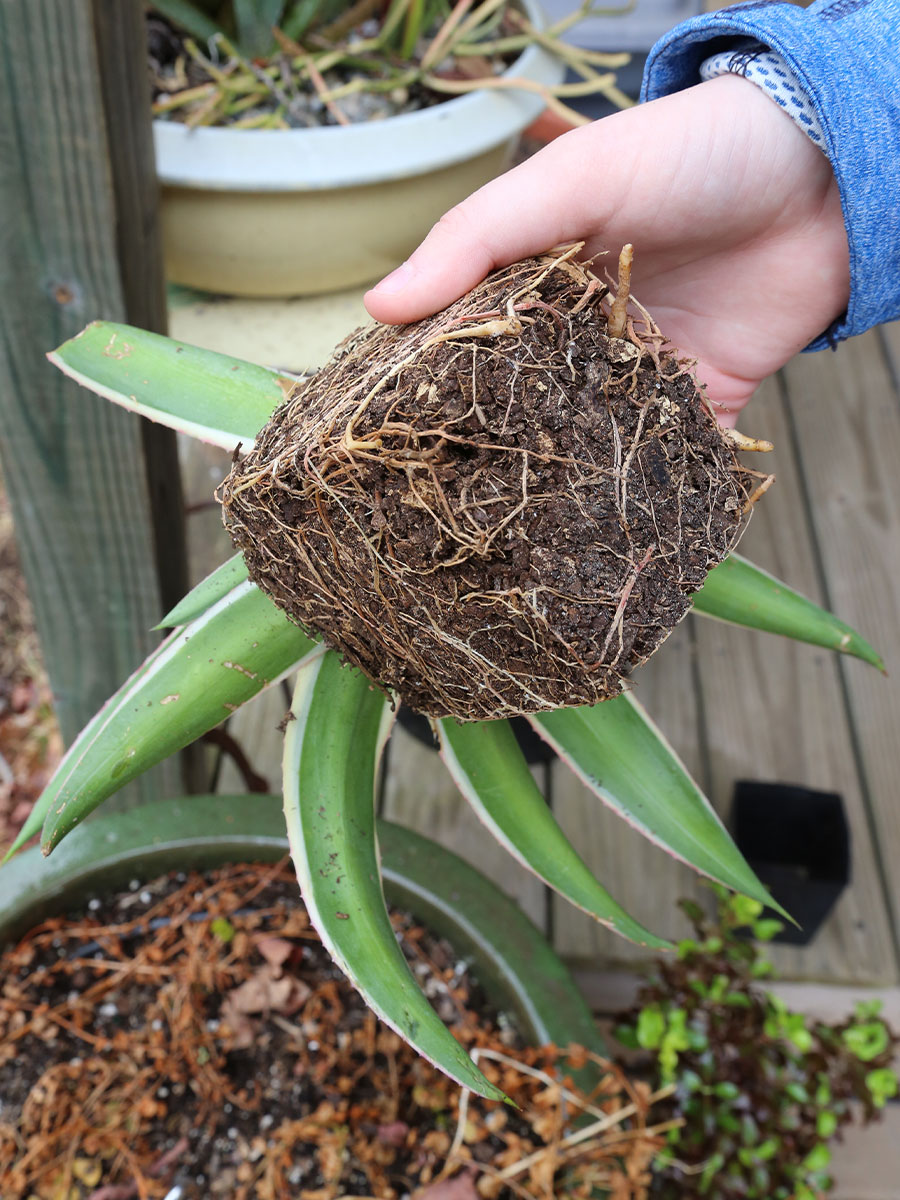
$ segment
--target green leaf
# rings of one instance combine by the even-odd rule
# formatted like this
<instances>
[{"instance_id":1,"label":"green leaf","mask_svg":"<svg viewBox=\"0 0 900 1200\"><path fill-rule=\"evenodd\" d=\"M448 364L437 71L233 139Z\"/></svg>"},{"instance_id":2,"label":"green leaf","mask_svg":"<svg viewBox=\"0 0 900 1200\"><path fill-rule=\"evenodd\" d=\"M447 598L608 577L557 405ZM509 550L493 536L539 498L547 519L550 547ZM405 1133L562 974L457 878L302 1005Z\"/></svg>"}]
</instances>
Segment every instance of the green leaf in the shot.
<instances>
[{"instance_id":1,"label":"green leaf","mask_svg":"<svg viewBox=\"0 0 900 1200\"><path fill-rule=\"evenodd\" d=\"M636 1039L639 1046L647 1050L658 1049L661 1044L666 1031L667 1021L666 1017L659 1005L652 1005L640 1010L636 1030Z\"/></svg>"},{"instance_id":2,"label":"green leaf","mask_svg":"<svg viewBox=\"0 0 900 1200\"><path fill-rule=\"evenodd\" d=\"M879 1068L867 1073L865 1081L871 1095L874 1105L878 1108L884 1107L888 1100L897 1095L900 1088L900 1082L896 1073L889 1068Z\"/></svg>"},{"instance_id":3,"label":"green leaf","mask_svg":"<svg viewBox=\"0 0 900 1200\"><path fill-rule=\"evenodd\" d=\"M811 1172L816 1172L824 1169L831 1163L831 1152L825 1143L819 1143L807 1154L802 1163L803 1168Z\"/></svg>"},{"instance_id":4,"label":"green leaf","mask_svg":"<svg viewBox=\"0 0 900 1200\"><path fill-rule=\"evenodd\" d=\"M452 777L483 823L506 850L571 903L630 940L657 949L672 949L671 943L651 933L629 915L594 878L554 818L529 769L508 722L502 720L461 724L447 718L436 722L442 757Z\"/></svg>"},{"instance_id":5,"label":"green leaf","mask_svg":"<svg viewBox=\"0 0 900 1200\"><path fill-rule=\"evenodd\" d=\"M153 0L153 8L179 29L206 42L220 32L220 27L195 5L188 0Z\"/></svg>"},{"instance_id":6,"label":"green leaf","mask_svg":"<svg viewBox=\"0 0 900 1200\"><path fill-rule=\"evenodd\" d=\"M233 926L226 917L220 916L213 919L210 925L210 929L215 936L224 943L227 944L233 940L236 932Z\"/></svg>"},{"instance_id":7,"label":"green leaf","mask_svg":"<svg viewBox=\"0 0 900 1200\"><path fill-rule=\"evenodd\" d=\"M494 1100L506 1097L483 1076L425 999L398 945L384 902L375 829L374 796L377 765L391 723L387 700L355 669L342 667L336 654L328 653L308 663L300 672L285 738L284 763L284 805L291 851L308 914L327 949L370 1007L420 1053L463 1086Z\"/></svg>"},{"instance_id":8,"label":"green leaf","mask_svg":"<svg viewBox=\"0 0 900 1200\"><path fill-rule=\"evenodd\" d=\"M240 50L250 58L265 58L277 47L271 29L280 23L285 0L233 0L233 7Z\"/></svg>"},{"instance_id":9,"label":"green leaf","mask_svg":"<svg viewBox=\"0 0 900 1200\"><path fill-rule=\"evenodd\" d=\"M785 914L776 904L741 855L717 814L655 725L629 693L593 706L559 710L530 717L531 723L584 782L609 807L650 840L700 872Z\"/></svg>"},{"instance_id":10,"label":"green leaf","mask_svg":"<svg viewBox=\"0 0 900 1200\"><path fill-rule=\"evenodd\" d=\"M816 1124L816 1129L818 1136L826 1140L832 1137L838 1126L838 1119L836 1114L830 1110L824 1110L817 1113Z\"/></svg>"},{"instance_id":11,"label":"green leaf","mask_svg":"<svg viewBox=\"0 0 900 1200\"><path fill-rule=\"evenodd\" d=\"M248 572L242 554L238 553L215 570L183 597L155 628L160 629L169 629L186 624L200 617L219 600L248 578Z\"/></svg>"},{"instance_id":12,"label":"green leaf","mask_svg":"<svg viewBox=\"0 0 900 1200\"><path fill-rule=\"evenodd\" d=\"M47 357L74 381L129 410L231 451L240 443L250 450L256 435L285 397L285 388L296 382L259 366L126 325L96 321Z\"/></svg>"},{"instance_id":13,"label":"green leaf","mask_svg":"<svg viewBox=\"0 0 900 1200\"><path fill-rule=\"evenodd\" d=\"M890 1044L890 1038L886 1027L882 1021L876 1019L869 1022L851 1025L842 1033L842 1039L848 1050L861 1060L867 1062L871 1061L884 1053Z\"/></svg>"},{"instance_id":14,"label":"green leaf","mask_svg":"<svg viewBox=\"0 0 900 1200\"><path fill-rule=\"evenodd\" d=\"M754 939L765 942L770 941L782 931L784 927L783 922L776 919L762 919L753 923L752 927L752 931Z\"/></svg>"},{"instance_id":15,"label":"green leaf","mask_svg":"<svg viewBox=\"0 0 900 1200\"><path fill-rule=\"evenodd\" d=\"M858 657L884 672L883 660L866 640L848 625L789 587L777 578L734 553L712 570L701 588L693 596L694 611L730 623L777 634Z\"/></svg>"},{"instance_id":16,"label":"green leaf","mask_svg":"<svg viewBox=\"0 0 900 1200\"><path fill-rule=\"evenodd\" d=\"M35 831L35 825L44 819L42 845L46 854L99 804L132 779L226 719L235 709L285 674L309 654L322 652L253 584L244 581L193 622L173 632L103 708L74 742L39 800L14 849Z\"/></svg>"}]
</instances>

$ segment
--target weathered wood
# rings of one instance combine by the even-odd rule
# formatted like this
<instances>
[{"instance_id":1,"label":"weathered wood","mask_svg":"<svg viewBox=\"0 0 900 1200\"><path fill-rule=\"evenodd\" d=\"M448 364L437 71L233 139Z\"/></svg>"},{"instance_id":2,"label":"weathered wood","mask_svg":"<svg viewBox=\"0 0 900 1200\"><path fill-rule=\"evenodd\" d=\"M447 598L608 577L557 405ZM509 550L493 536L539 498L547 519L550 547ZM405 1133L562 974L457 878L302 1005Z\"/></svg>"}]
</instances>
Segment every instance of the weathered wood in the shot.
<instances>
[{"instance_id":1,"label":"weathered wood","mask_svg":"<svg viewBox=\"0 0 900 1200\"><path fill-rule=\"evenodd\" d=\"M749 779L792 783L843 794L851 830L852 882L809 947L773 946L772 958L785 977L889 984L897 978L889 927L840 678L840 661L830 652L707 620L698 623L698 664L710 757L710 797L723 815L728 815L734 780ZM798 450L804 461L817 450L793 444L781 386L772 379L759 391L741 424L749 435L771 438L777 449L757 464L775 472L777 483L758 506L741 546L742 553L818 602L827 604L818 569L815 531L807 522ZM807 394L835 446L843 440L833 424L833 412L846 402L832 356L805 356L790 367L791 404ZM868 685L883 694L883 680L869 667ZM855 614L838 602L839 614L853 623ZM856 491L862 481L846 482Z\"/></svg>"},{"instance_id":2,"label":"weathered wood","mask_svg":"<svg viewBox=\"0 0 900 1200\"><path fill-rule=\"evenodd\" d=\"M900 808L897 803L897 780L900 775L900 690L896 681L900 663L900 576L897 571L900 552L900 397L876 330L841 346L836 354L812 356L787 368L791 412L807 501L831 605L846 619L861 629L883 654L891 678L883 679L853 661L841 662L841 673L850 710L854 748L860 763L865 809L858 824L866 826L876 851L869 868L882 889L887 912L892 916L895 953L900 922ZM897 328L885 331L885 338L897 348ZM864 883L857 875L854 891Z\"/></svg>"},{"instance_id":3,"label":"weathered wood","mask_svg":"<svg viewBox=\"0 0 900 1200\"><path fill-rule=\"evenodd\" d=\"M133 325L164 334L167 328L167 307L158 206L159 194L151 129L150 94L143 65L146 57L145 5L134 0L92 0L94 30L115 213L115 242L125 319ZM184 511L176 434L163 426L143 419L140 425L155 550L156 572L162 606L167 612L187 590L188 580Z\"/></svg>"},{"instance_id":4,"label":"weathered wood","mask_svg":"<svg viewBox=\"0 0 900 1200\"><path fill-rule=\"evenodd\" d=\"M93 7L89 0L5 0L0 7L0 212L0 398L3 468L15 518L25 574L62 727L67 741L158 640L149 630L161 613L140 426L132 417L71 384L45 363L44 354L94 318L128 319L116 244L118 188L114 187L109 163L117 151L110 143L101 90ZM175 784L177 771L171 767L133 787L130 795L150 797ZM143 55L118 64L119 71L143 78ZM127 6L108 5L107 20L124 19ZM139 141L150 132L135 125L128 136Z\"/></svg>"}]
</instances>

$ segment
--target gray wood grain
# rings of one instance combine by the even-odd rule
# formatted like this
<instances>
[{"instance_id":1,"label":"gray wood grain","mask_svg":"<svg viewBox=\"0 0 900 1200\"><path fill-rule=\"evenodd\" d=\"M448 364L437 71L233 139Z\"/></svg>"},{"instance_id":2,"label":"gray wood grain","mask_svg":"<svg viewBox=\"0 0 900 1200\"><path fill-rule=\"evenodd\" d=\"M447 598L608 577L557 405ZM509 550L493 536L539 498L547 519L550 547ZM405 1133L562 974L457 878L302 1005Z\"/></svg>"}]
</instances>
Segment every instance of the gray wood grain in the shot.
<instances>
[{"instance_id":1,"label":"gray wood grain","mask_svg":"<svg viewBox=\"0 0 900 1200\"><path fill-rule=\"evenodd\" d=\"M5 0L0 7L0 355L0 450L27 582L64 736L68 741L159 639L150 629L162 612L154 565L154 544L140 426L132 417L71 384L45 362L44 354L95 318L126 319L127 311L117 253L117 214L95 36L93 7L87 0ZM177 772L170 766L132 787L131 796L151 797L176 785ZM121 71L144 72L133 60L117 64ZM131 137L150 136L135 126Z\"/></svg>"},{"instance_id":2,"label":"gray wood grain","mask_svg":"<svg viewBox=\"0 0 900 1200\"><path fill-rule=\"evenodd\" d=\"M865 799L841 677L842 662L831 652L707 620L698 624L699 671L710 756L710 797L724 816L729 812L734 781L741 779L785 782L842 794L851 831L852 882L811 944L804 948L774 947L772 958L788 978L887 983L896 979L896 964ZM740 547L743 554L812 599L827 604L829 599L819 567L819 529L807 519L802 473L819 448L797 445L792 437L784 393L777 380L769 380L746 412L742 426L749 435L769 437L777 447L762 465L776 473L776 483L759 504ZM829 425L829 436L838 438L828 414L844 402L843 385L833 372L832 355L804 355L791 365L788 385L791 405L798 396L815 397L815 406ZM885 680L867 666L868 684L882 694ZM856 615L841 603L833 604L838 614L853 623Z\"/></svg>"},{"instance_id":3,"label":"gray wood grain","mask_svg":"<svg viewBox=\"0 0 900 1200\"><path fill-rule=\"evenodd\" d=\"M840 663L861 774L866 823L875 854L869 869L884 891L884 904L892 919L895 953L900 922L900 809L897 804L897 780L900 773L900 688L896 682L900 664L900 578L897 567L900 556L900 396L877 330L843 344L834 355L815 355L787 367L791 417L803 473L804 487L830 603L839 614L863 631L884 656L889 675L886 679L850 660ZM885 342L897 348L897 328L885 330Z\"/></svg>"}]
</instances>

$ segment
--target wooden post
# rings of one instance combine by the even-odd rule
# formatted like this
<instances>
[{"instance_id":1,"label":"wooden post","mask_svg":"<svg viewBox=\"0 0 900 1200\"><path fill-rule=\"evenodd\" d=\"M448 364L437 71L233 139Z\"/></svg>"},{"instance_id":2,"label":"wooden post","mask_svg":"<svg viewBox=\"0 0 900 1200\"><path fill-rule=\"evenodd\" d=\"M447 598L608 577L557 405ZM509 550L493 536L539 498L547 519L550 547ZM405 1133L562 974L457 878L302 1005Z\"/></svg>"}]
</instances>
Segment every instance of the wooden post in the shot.
<instances>
[{"instance_id":1,"label":"wooden post","mask_svg":"<svg viewBox=\"0 0 900 1200\"><path fill-rule=\"evenodd\" d=\"M165 331L165 305L156 222L156 197L140 0L0 0L0 460L13 512L26 580L64 737L67 743L159 640L151 630L167 604L183 592L186 579L182 511L175 442L168 433L144 432L139 421L66 380L45 361L44 354L96 318L130 321L158 331ZM173 792L178 786L178 771L172 763L131 787L128 803Z\"/></svg>"}]
</instances>

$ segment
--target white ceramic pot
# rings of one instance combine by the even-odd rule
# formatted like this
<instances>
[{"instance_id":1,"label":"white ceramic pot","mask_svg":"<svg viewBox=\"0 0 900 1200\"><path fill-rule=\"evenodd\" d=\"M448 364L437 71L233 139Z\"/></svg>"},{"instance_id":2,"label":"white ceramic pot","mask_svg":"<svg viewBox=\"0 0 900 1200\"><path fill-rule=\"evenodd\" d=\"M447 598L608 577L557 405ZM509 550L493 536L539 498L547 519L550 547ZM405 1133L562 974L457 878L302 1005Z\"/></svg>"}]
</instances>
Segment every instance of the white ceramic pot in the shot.
<instances>
[{"instance_id":1,"label":"white ceramic pot","mask_svg":"<svg viewBox=\"0 0 900 1200\"><path fill-rule=\"evenodd\" d=\"M157 168L162 186L162 223L167 275L173 281L212 292L250 296L284 296L332 291L371 281L398 265L446 210L507 167L520 134L540 113L544 103L537 93L506 89L476 91L420 111L369 123L282 131L187 127L173 122L154 122ZM524 50L507 74L554 86L565 76L561 63L535 45ZM531 21L544 23L534 0L523 0Z\"/></svg>"}]
</instances>

